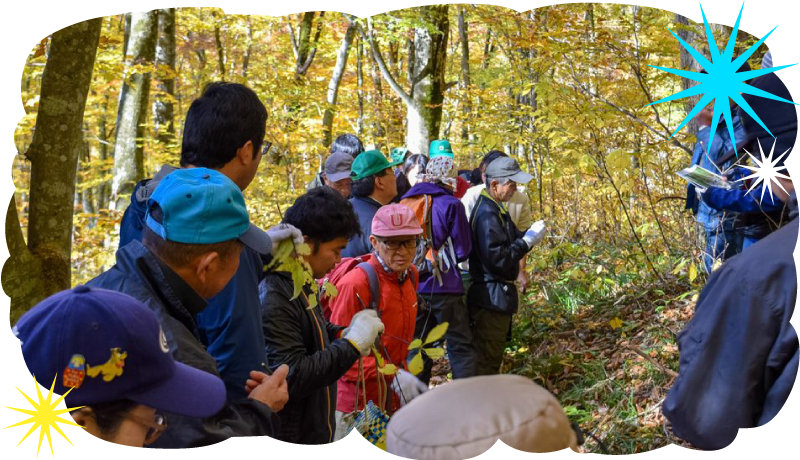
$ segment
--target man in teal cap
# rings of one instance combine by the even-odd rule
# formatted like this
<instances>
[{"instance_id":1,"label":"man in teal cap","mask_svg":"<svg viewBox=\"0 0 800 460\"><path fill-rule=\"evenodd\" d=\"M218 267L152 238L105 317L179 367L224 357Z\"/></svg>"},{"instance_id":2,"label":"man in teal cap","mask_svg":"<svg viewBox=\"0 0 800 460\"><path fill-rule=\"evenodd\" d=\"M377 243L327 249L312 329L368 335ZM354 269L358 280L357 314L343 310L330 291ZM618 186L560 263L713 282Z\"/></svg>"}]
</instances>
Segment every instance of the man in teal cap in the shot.
<instances>
[{"instance_id":1,"label":"man in teal cap","mask_svg":"<svg viewBox=\"0 0 800 460\"><path fill-rule=\"evenodd\" d=\"M390 203L397 196L396 178L392 172L392 168L402 163L402 159L398 161L389 161L380 150L372 150L361 153L354 161L351 168L352 186L352 198L349 200L359 220L362 233L351 238L342 253L342 257L356 257L370 253L372 248L369 238L372 234L371 227L373 218L378 209L382 206Z\"/></svg>"}]
</instances>

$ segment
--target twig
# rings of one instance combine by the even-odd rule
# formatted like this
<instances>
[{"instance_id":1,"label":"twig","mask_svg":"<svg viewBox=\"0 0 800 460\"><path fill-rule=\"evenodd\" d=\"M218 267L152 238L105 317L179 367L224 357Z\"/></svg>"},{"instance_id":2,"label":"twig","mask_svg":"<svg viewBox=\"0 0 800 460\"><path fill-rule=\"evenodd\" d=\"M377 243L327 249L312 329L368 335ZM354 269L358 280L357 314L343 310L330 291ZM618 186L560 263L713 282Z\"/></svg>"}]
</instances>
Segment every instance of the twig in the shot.
<instances>
[{"instance_id":1,"label":"twig","mask_svg":"<svg viewBox=\"0 0 800 460\"><path fill-rule=\"evenodd\" d=\"M666 374L671 377L676 378L678 377L678 373L668 368L661 363L654 359L642 350L635 346L627 343L624 347L634 352L648 361L662 370Z\"/></svg>"}]
</instances>

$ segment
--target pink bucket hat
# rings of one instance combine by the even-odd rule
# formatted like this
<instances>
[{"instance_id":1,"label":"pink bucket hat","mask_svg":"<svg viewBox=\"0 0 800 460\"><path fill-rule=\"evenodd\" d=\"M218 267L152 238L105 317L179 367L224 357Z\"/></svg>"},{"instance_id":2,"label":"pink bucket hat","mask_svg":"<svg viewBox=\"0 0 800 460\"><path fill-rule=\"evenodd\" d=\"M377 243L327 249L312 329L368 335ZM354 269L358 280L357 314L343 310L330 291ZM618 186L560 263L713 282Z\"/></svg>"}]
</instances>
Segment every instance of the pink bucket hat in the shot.
<instances>
[{"instance_id":1,"label":"pink bucket hat","mask_svg":"<svg viewBox=\"0 0 800 460\"><path fill-rule=\"evenodd\" d=\"M413 210L401 204L390 204L380 208L375 215L372 222L372 234L379 237L390 237L397 236L420 235L423 231Z\"/></svg>"}]
</instances>

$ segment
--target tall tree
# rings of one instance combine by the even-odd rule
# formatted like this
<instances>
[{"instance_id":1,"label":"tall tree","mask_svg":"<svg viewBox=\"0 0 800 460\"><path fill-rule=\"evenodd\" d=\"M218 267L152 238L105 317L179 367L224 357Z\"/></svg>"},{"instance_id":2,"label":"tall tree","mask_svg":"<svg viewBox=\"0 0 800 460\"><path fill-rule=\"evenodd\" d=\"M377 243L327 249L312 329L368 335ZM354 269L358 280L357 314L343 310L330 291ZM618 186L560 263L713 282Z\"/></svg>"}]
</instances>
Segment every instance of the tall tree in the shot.
<instances>
[{"instance_id":1,"label":"tall tree","mask_svg":"<svg viewBox=\"0 0 800 460\"><path fill-rule=\"evenodd\" d=\"M97 18L67 27L53 34L49 55L42 78L40 99L33 139L25 155L31 165L28 233L26 242L20 225L14 198L10 203L6 220L6 233L10 256L2 269L2 287L11 300L11 324L25 311L49 295L70 287L71 271L70 263L76 175L78 160L84 148L82 126L84 112L101 30L102 18Z\"/></svg>"},{"instance_id":2,"label":"tall tree","mask_svg":"<svg viewBox=\"0 0 800 460\"><path fill-rule=\"evenodd\" d=\"M158 36L156 48L155 61L158 73L160 77L157 84L158 96L154 101L153 108L154 127L157 139L160 143L168 144L174 140L174 114L173 101L175 94L176 33L175 28L175 8L158 10Z\"/></svg>"},{"instance_id":3,"label":"tall tree","mask_svg":"<svg viewBox=\"0 0 800 460\"><path fill-rule=\"evenodd\" d=\"M447 45L449 33L448 5L418 7L420 24L414 30L414 54L409 65L410 73L413 77L410 82L411 88L407 91L401 87L383 59L372 25L372 21L368 19L368 34L362 32L370 42L373 54L384 78L400 99L405 103L407 124L406 139L406 147L413 152L427 152L430 141L439 137L445 90L455 84L445 82L445 74Z\"/></svg>"},{"instance_id":4,"label":"tall tree","mask_svg":"<svg viewBox=\"0 0 800 460\"><path fill-rule=\"evenodd\" d=\"M337 54L337 58L328 87L326 97L327 104L323 116L323 146L330 147L332 140L332 129L334 114L334 110L337 100L339 87L346 67L349 50L351 46L356 29L356 24L346 16L345 17L349 23Z\"/></svg>"},{"instance_id":5,"label":"tall tree","mask_svg":"<svg viewBox=\"0 0 800 460\"><path fill-rule=\"evenodd\" d=\"M122 209L125 205L124 196L132 192L136 182L144 178L144 157L143 146L140 141L143 137L151 79L151 70L154 62L158 24L158 10L141 13L132 13L130 37L125 62L126 77L120 96L118 115L116 123L116 133L112 187L112 206L116 209Z\"/></svg>"},{"instance_id":6,"label":"tall tree","mask_svg":"<svg viewBox=\"0 0 800 460\"><path fill-rule=\"evenodd\" d=\"M464 93L465 101L462 108L464 116L462 124L461 137L463 141L469 140L469 119L471 111L471 105L467 92L471 84L469 60L469 55L468 24L465 17L465 7L461 6L459 9L458 24L459 36L461 47L461 71L459 81L459 86Z\"/></svg>"}]
</instances>

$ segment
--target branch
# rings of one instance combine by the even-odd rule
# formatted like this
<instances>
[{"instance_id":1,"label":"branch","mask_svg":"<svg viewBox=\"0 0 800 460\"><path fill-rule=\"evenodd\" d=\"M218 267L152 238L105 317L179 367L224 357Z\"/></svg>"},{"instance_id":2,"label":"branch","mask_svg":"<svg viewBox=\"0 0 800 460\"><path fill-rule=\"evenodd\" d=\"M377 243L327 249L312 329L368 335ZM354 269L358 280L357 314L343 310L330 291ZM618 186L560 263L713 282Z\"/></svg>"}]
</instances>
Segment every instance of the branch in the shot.
<instances>
[{"instance_id":1,"label":"branch","mask_svg":"<svg viewBox=\"0 0 800 460\"><path fill-rule=\"evenodd\" d=\"M380 52L379 46L375 41L373 36L374 32L370 18L367 19L368 24L369 34L366 33L359 23L358 30L363 39L369 41L373 55L384 78L393 90L404 103L408 105L413 105L413 100L409 94L400 86L392 75L390 71L386 66L385 62Z\"/></svg>"},{"instance_id":2,"label":"branch","mask_svg":"<svg viewBox=\"0 0 800 460\"><path fill-rule=\"evenodd\" d=\"M298 58L298 47L293 27L292 26L290 21L288 24L290 35L290 41L295 59L296 61Z\"/></svg>"},{"instance_id":3,"label":"branch","mask_svg":"<svg viewBox=\"0 0 800 460\"><path fill-rule=\"evenodd\" d=\"M452 81L450 82L446 82L443 87L443 89L442 91L444 92L458 85L460 83L457 81Z\"/></svg>"},{"instance_id":4,"label":"branch","mask_svg":"<svg viewBox=\"0 0 800 460\"><path fill-rule=\"evenodd\" d=\"M316 53L317 47L318 42L321 34L322 26L322 22L321 20L324 15L324 11L319 13L321 14L318 19L317 28L313 42L313 46L305 63L299 68L297 72L302 75L307 71L314 59Z\"/></svg>"},{"instance_id":5,"label":"branch","mask_svg":"<svg viewBox=\"0 0 800 460\"><path fill-rule=\"evenodd\" d=\"M632 351L660 369L667 375L674 378L678 378L678 373L668 368L664 365L654 359L642 350L635 346L627 343L624 347Z\"/></svg>"}]
</instances>

